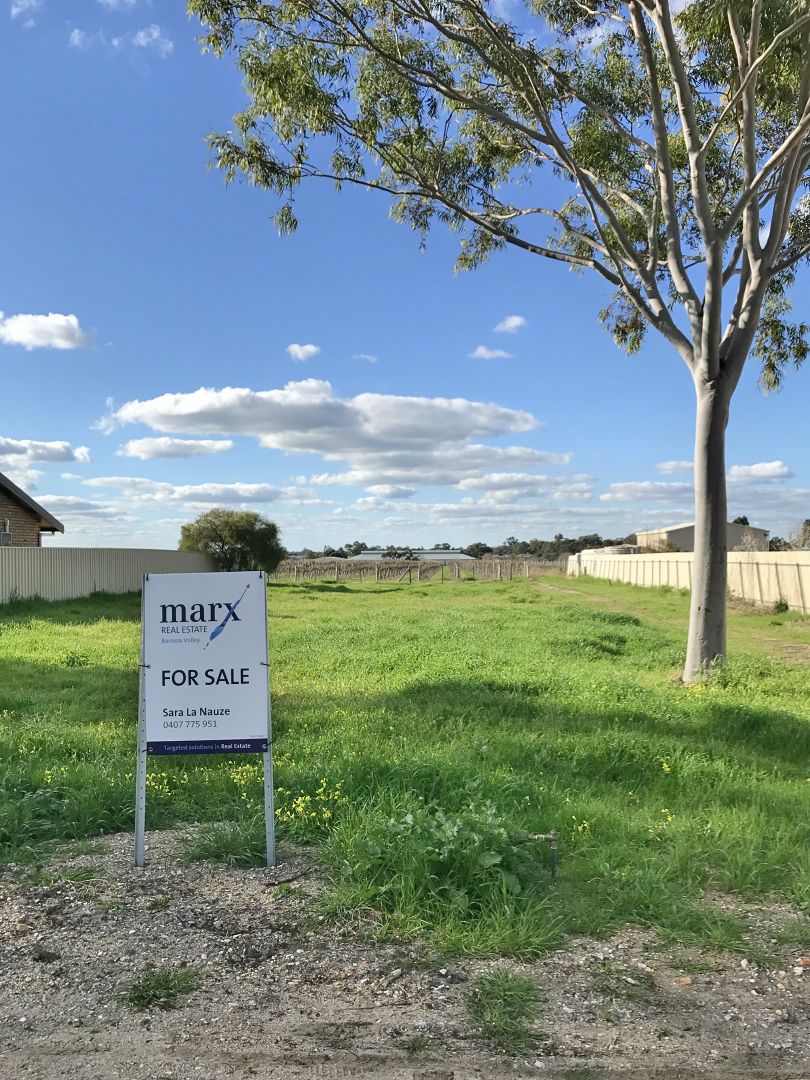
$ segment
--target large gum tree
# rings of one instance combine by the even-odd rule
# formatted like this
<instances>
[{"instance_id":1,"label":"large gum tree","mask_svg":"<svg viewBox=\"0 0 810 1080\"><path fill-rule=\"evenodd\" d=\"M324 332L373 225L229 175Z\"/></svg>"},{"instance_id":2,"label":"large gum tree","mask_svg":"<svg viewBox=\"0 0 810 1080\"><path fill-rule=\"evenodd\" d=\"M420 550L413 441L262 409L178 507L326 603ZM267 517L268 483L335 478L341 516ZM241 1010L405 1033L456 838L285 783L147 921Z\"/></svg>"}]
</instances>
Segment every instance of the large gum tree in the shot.
<instances>
[{"instance_id":1,"label":"large gum tree","mask_svg":"<svg viewBox=\"0 0 810 1080\"><path fill-rule=\"evenodd\" d=\"M438 220L460 234L459 267L474 268L494 250L509 246L598 275L612 286L612 297L599 315L621 347L635 353L651 328L664 337L692 373L696 400L694 478L696 526L691 616L684 679L692 683L725 654L727 496L724 445L730 402L749 354L754 354L764 388L778 388L789 366L805 359L807 327L790 319L792 286L810 245L810 0L526 0L512 4L457 0L189 0L188 7L203 23L205 45L219 55L233 53L244 77L249 102L230 133L209 137L216 162L230 180L240 174L278 197L277 224L285 233L295 229L294 193L302 179L317 177L379 189L391 198L395 216L425 234Z\"/></svg>"}]
</instances>

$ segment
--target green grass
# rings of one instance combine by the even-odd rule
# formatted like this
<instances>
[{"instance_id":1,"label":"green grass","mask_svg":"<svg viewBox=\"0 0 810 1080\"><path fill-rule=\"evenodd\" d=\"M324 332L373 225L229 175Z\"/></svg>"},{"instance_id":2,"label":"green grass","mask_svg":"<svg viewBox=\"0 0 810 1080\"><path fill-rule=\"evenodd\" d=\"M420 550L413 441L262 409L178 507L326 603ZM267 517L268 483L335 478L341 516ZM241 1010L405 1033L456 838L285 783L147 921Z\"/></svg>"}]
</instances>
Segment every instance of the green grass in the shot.
<instances>
[{"instance_id":1,"label":"green grass","mask_svg":"<svg viewBox=\"0 0 810 1080\"><path fill-rule=\"evenodd\" d=\"M123 999L134 1008L141 1010L150 1008L171 1009L176 1007L181 996L191 993L199 987L201 980L199 972L191 968L155 968L147 971L123 989L122 993Z\"/></svg>"},{"instance_id":2,"label":"green grass","mask_svg":"<svg viewBox=\"0 0 810 1080\"><path fill-rule=\"evenodd\" d=\"M468 1003L468 1010L481 1035L494 1047L511 1054L528 1051L537 1045L540 1036L528 1026L537 1019L540 1011L540 996L537 986L532 980L500 970L480 975Z\"/></svg>"},{"instance_id":3,"label":"green grass","mask_svg":"<svg viewBox=\"0 0 810 1080\"><path fill-rule=\"evenodd\" d=\"M683 660L688 597L579 578L535 581L404 584L273 584L269 590L279 839L320 845L332 887L328 899L333 913L359 912L383 933L422 934L432 948L486 955L539 953L569 934L606 934L627 923L648 926L682 945L743 949L745 925L702 898L710 888L753 898L775 893L804 908L810 904L810 666L810 622L791 614L730 613L731 663L706 685L687 689L674 683ZM96 596L79 602L10 604L0 609L0 859L40 859L47 844L133 828L139 598ZM155 759L149 765L148 828L203 821L196 854L244 865L263 861L261 760L248 757ZM553 829L560 835L560 875L551 885L547 850L529 837Z\"/></svg>"},{"instance_id":4,"label":"green grass","mask_svg":"<svg viewBox=\"0 0 810 1080\"><path fill-rule=\"evenodd\" d=\"M215 861L234 867L244 867L264 865L266 861L265 817L263 813L242 820L221 822L203 826L185 846L185 856L191 860Z\"/></svg>"}]
</instances>

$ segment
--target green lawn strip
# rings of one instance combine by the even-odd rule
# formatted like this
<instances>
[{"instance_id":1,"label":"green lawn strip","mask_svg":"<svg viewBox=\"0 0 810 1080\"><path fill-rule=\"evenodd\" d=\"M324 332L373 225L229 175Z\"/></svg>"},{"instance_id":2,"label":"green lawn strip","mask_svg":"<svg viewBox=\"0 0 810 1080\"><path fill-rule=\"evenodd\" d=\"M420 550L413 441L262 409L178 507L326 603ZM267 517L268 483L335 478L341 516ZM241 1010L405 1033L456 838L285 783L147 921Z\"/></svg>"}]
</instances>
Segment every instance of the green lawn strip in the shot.
<instances>
[{"instance_id":1,"label":"green lawn strip","mask_svg":"<svg viewBox=\"0 0 810 1080\"><path fill-rule=\"evenodd\" d=\"M128 984L122 991L122 999L132 1007L139 1010L154 1008L165 1010L176 1008L181 998L197 989L201 982L201 974L193 968L158 968L150 969Z\"/></svg>"},{"instance_id":2,"label":"green lawn strip","mask_svg":"<svg viewBox=\"0 0 810 1080\"><path fill-rule=\"evenodd\" d=\"M468 1002L469 1013L480 1034L494 1047L510 1054L527 1052L536 1046L541 1036L529 1026L537 1019L540 1011L540 995L537 985L530 979L501 970L495 970L478 977Z\"/></svg>"},{"instance_id":3,"label":"green lawn strip","mask_svg":"<svg viewBox=\"0 0 810 1080\"><path fill-rule=\"evenodd\" d=\"M425 934L435 947L482 954L541 952L569 933L605 934L626 923L649 925L674 941L743 949L744 925L700 898L711 887L753 898L776 893L801 906L810 904L809 666L781 658L765 639L801 645L810 635L799 619L731 611L730 638L736 644L728 670L703 687L685 688L673 682L683 658L688 597L580 578L542 581L387 584L274 583L269 590L279 839L321 844L335 909L363 908L392 932ZM48 842L132 829L140 600L136 597L93 597L61 604L27 603L0 608L0 860L37 857ZM261 861L262 761L248 757L155 759L149 765L148 828L207 821L196 854L242 865ZM560 836L559 882L551 886L546 848L525 838L554 828Z\"/></svg>"}]
</instances>

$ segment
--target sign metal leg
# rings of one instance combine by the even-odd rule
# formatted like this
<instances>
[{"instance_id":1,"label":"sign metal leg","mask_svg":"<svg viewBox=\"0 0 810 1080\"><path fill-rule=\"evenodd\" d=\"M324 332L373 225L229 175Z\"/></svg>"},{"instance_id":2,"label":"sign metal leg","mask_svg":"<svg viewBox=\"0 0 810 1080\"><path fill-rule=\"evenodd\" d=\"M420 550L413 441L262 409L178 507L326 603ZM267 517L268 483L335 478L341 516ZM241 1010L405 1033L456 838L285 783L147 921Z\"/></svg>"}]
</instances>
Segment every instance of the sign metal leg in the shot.
<instances>
[{"instance_id":1,"label":"sign metal leg","mask_svg":"<svg viewBox=\"0 0 810 1080\"><path fill-rule=\"evenodd\" d=\"M266 849L267 867L274 867L276 863L275 822L274 810L273 777L272 743L268 743L268 751L263 754L264 768L264 795L265 817Z\"/></svg>"},{"instance_id":2,"label":"sign metal leg","mask_svg":"<svg viewBox=\"0 0 810 1080\"><path fill-rule=\"evenodd\" d=\"M135 807L135 840L134 865L140 868L144 867L145 853L146 780L147 764L145 698L145 668L144 663L145 659L142 628L142 637L139 688L139 702L137 744ZM144 623L145 593L148 574L143 580L141 599L141 628Z\"/></svg>"},{"instance_id":3,"label":"sign metal leg","mask_svg":"<svg viewBox=\"0 0 810 1080\"><path fill-rule=\"evenodd\" d=\"M135 844L134 865L141 868L144 866L145 854L145 828L147 756L146 747L141 745L142 741L139 731L136 771L135 828Z\"/></svg>"}]
</instances>

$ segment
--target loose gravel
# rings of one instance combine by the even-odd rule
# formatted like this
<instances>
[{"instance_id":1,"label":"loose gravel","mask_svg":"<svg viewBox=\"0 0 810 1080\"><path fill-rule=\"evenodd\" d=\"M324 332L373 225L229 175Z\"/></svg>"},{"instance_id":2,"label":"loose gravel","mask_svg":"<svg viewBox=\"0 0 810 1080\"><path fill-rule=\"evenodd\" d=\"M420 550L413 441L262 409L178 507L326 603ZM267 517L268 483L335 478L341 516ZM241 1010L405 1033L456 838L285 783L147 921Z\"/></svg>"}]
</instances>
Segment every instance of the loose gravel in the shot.
<instances>
[{"instance_id":1,"label":"loose gravel","mask_svg":"<svg viewBox=\"0 0 810 1080\"><path fill-rule=\"evenodd\" d=\"M191 829L149 834L147 868L133 868L131 835L107 836L82 855L64 853L42 867L0 866L0 1079L5 1080L134 1080L218 1080L374 1077L383 1080L462 1080L549 1075L574 1080L722 1077L727 1080L810 1077L810 962L797 946L779 947L777 927L804 917L779 903L744 907L724 896L706 902L732 908L748 920L752 958L768 951L778 963L761 965L744 956L661 946L650 932L624 931L604 941L580 939L535 963L434 958L417 944L374 940L368 924L337 925L317 915L322 887L313 853L282 850L283 863L274 869L239 870L183 860ZM499 966L536 980L543 999L536 1051L515 1059L496 1053L477 1033L466 1009L476 975ZM170 1009L134 1006L127 999L128 988L148 971L186 968L198 975Z\"/></svg>"}]
</instances>

